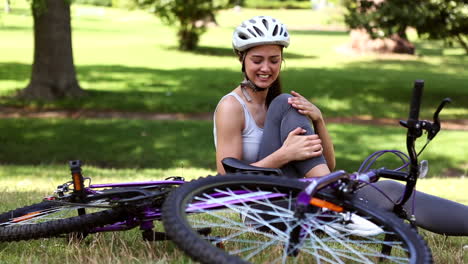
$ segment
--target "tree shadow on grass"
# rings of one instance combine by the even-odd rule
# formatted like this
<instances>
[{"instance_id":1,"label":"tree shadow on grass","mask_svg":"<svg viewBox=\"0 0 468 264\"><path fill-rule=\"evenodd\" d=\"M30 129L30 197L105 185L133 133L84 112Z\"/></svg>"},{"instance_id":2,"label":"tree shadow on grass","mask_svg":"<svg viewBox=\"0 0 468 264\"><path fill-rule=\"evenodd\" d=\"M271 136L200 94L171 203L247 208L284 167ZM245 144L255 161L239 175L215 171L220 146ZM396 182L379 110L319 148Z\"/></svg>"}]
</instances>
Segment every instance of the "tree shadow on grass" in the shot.
<instances>
[{"instance_id":1,"label":"tree shadow on grass","mask_svg":"<svg viewBox=\"0 0 468 264\"><path fill-rule=\"evenodd\" d=\"M428 42L421 40L423 41L417 41L414 43L415 49L417 54L421 56L436 57L442 56L445 58L443 59L450 58L454 58L459 59L461 60L466 59L466 54L464 52L452 54L445 52L446 51L451 49L455 49L457 46L461 49L462 49L457 43L452 46L447 45L440 41L438 42L434 41Z\"/></svg>"},{"instance_id":2,"label":"tree shadow on grass","mask_svg":"<svg viewBox=\"0 0 468 264\"><path fill-rule=\"evenodd\" d=\"M331 124L329 130L334 144L337 164L335 169L343 169L349 172L354 172L358 170L361 164L368 156L377 151L384 150L398 150L407 153L406 146L406 129L402 127L382 127L347 124L343 125L335 124ZM454 160L452 156L442 151L437 151L435 144L443 144L439 138L439 143L433 144L432 148L428 148L420 158L428 160L430 165L430 171L427 177L441 176L443 172L450 168L458 170L464 167L463 162ZM378 159L371 168L383 168L394 169L399 167L403 164L401 160L393 154L387 153L383 157ZM456 142L445 142L445 147L455 150L460 147ZM419 140L418 149L422 146L422 142L425 140L424 137Z\"/></svg>"},{"instance_id":3,"label":"tree shadow on grass","mask_svg":"<svg viewBox=\"0 0 468 264\"><path fill-rule=\"evenodd\" d=\"M7 31L26 31L31 32L32 28L32 27L25 26L13 25L3 25L0 20L0 30Z\"/></svg>"},{"instance_id":4,"label":"tree shadow on grass","mask_svg":"<svg viewBox=\"0 0 468 264\"><path fill-rule=\"evenodd\" d=\"M122 119L108 120L38 119L5 119L0 121L0 129L9 134L1 134L0 139L2 147L0 151L0 163L9 164L67 164L67 161L78 159L83 160L85 164L105 168L156 168L165 169L170 168L193 167L214 169L215 163L214 148L212 138L212 123L207 121L158 121L126 120Z\"/></svg>"},{"instance_id":5,"label":"tree shadow on grass","mask_svg":"<svg viewBox=\"0 0 468 264\"><path fill-rule=\"evenodd\" d=\"M212 46L199 46L193 51L187 51L187 52L195 54L212 56L229 57L236 59L236 56L232 48L210 47ZM289 59L311 59L316 58L316 56L293 53L286 51L287 55L285 56ZM170 50L175 50L176 48L171 46Z\"/></svg>"},{"instance_id":6,"label":"tree shadow on grass","mask_svg":"<svg viewBox=\"0 0 468 264\"><path fill-rule=\"evenodd\" d=\"M215 150L213 142L212 121L150 121L117 119L109 120L77 119L31 119L21 118L0 120L0 128L3 132L0 136L0 164L36 165L51 164L65 165L70 160L81 159L86 165L107 168L155 168L159 169L180 168L199 168L215 170ZM384 149L398 149L404 152L405 132L404 128L386 127L373 127L349 124L345 125L333 124L328 126L335 146L337 169L343 169L351 172L356 171L363 160L373 152ZM445 168L456 168L461 167L450 156L443 153L434 152L424 157L434 162L431 166L431 175L435 175ZM397 168L401 163L393 155L391 161L376 164L377 167ZM68 170L64 167L64 177ZM455 146L456 142L447 142Z\"/></svg>"},{"instance_id":7,"label":"tree shadow on grass","mask_svg":"<svg viewBox=\"0 0 468 264\"><path fill-rule=\"evenodd\" d=\"M425 80L426 86L421 113L426 117L430 117L442 99L446 97L452 97L455 101L450 107L461 109L468 109L468 90L464 89L468 80L468 74L454 74L446 73L444 68L425 63L410 61L370 61L364 63L360 62L350 63L341 69L293 69L289 68L282 74L285 88L291 87L318 105L326 116L347 116L364 115L374 117L384 117L399 118L406 117L414 81L418 79ZM465 118L462 110L459 116L454 112L451 118ZM395 67L401 65L400 70Z\"/></svg>"},{"instance_id":8,"label":"tree shadow on grass","mask_svg":"<svg viewBox=\"0 0 468 264\"><path fill-rule=\"evenodd\" d=\"M451 97L456 101L449 107L468 108L468 90L464 89L468 80L468 75L463 70L464 62L453 61L449 72L441 66L418 61L376 60L373 61L347 63L340 68L299 68L287 67L282 73L283 91L296 90L317 104L327 117L364 115L382 118L387 117L400 118L407 115L408 104L414 80L421 79L426 80L426 91L424 95L422 113L430 117L442 98ZM75 99L66 99L53 102L32 102L20 101L11 97L0 98L0 103L12 106L27 106L47 109L52 108L112 110L151 112L191 112L200 113L213 112L220 98L237 86L242 76L239 71L223 68L182 68L170 70L140 67L129 67L121 65L87 65L77 67L78 79L88 93L86 97ZM30 65L18 63L0 63L0 80L24 82L29 78ZM460 111L459 117L455 112L449 118L461 118L465 112ZM453 70L461 72L459 74L452 74Z\"/></svg>"}]
</instances>

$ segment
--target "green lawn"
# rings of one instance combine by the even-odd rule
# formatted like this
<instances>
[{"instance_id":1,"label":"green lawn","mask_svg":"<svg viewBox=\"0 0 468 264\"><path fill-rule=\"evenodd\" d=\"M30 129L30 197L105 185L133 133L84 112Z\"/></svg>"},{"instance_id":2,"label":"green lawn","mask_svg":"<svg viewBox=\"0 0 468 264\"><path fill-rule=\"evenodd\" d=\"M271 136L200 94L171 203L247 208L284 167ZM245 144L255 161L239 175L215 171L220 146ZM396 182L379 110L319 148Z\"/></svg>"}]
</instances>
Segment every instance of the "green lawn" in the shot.
<instances>
[{"instance_id":1,"label":"green lawn","mask_svg":"<svg viewBox=\"0 0 468 264\"><path fill-rule=\"evenodd\" d=\"M23 102L12 97L15 91L26 86L30 75L33 52L32 18L25 1L12 1L13 13L0 15L0 105L50 109L83 109L149 112L212 112L220 97L235 87L241 78L240 67L231 49L230 40L233 28L242 20L261 13L277 17L288 25L292 36L292 44L285 52L286 62L282 76L285 91L296 90L313 100L327 117L363 115L373 117L406 118L413 80L419 79L427 80L421 117L429 119L442 98L451 97L455 100L442 114L441 119L468 118L468 59L460 48L445 48L437 42L416 41L418 56L353 56L335 51L349 41L348 32L318 30L325 25L340 26L342 21L337 10L263 10L245 9L241 12L221 11L217 17L218 27L211 28L202 36L199 48L193 52L177 51L174 29L163 25L155 16L142 12L72 5L73 42L78 78L88 96L75 100L62 100L55 102ZM176 175L192 179L214 173L214 148L212 140L212 121L154 121L119 119L18 119L0 119L0 212L38 201L38 197L47 196L56 185L69 180L67 160L80 159L84 161L84 174L93 178L94 183L159 179ZM170 243L149 243L141 241L138 230L91 237L81 244L68 244L62 239L50 239L31 242L0 243L0 263L72 263L191 263ZM430 160L429 179L419 180L419 190L467 204L466 189L468 136L466 131L442 131L420 158ZM369 154L380 149L397 149L405 152L405 130L401 128L366 126L350 124L329 124L337 155L337 168L354 172ZM468 263L468 254L461 248L468 243L467 238L449 238L424 232L438 263ZM393 167L397 165L396 161L386 159L375 165ZM444 175L466 176L448 178Z\"/></svg>"},{"instance_id":2,"label":"green lawn","mask_svg":"<svg viewBox=\"0 0 468 264\"><path fill-rule=\"evenodd\" d=\"M0 160L5 164L14 164L33 165L66 164L68 160L81 159L88 165L111 168L195 168L215 171L215 151L212 136L212 121L155 121L114 119L110 120L96 119L38 119L20 118L18 119L0 119L0 143L2 147L0 151ZM376 151L387 149L395 149L405 152L405 129L396 127L383 127L346 124L328 124L336 151L337 169L344 169L351 172L356 171L367 156ZM465 131L442 131L427 148L420 158L428 160L431 168L429 177L445 176L450 172L456 176L467 175L466 151L468 144ZM375 166L398 167L397 158L390 155ZM426 139L421 139L416 149L421 148Z\"/></svg>"},{"instance_id":3,"label":"green lawn","mask_svg":"<svg viewBox=\"0 0 468 264\"><path fill-rule=\"evenodd\" d=\"M88 96L78 100L62 100L58 102L22 102L9 97L17 90L25 87L30 76L33 50L32 19L25 5L15 1L12 14L3 14L0 26L0 51L0 96L0 104L48 108L116 109L130 111L183 112L212 112L220 97L235 87L241 78L240 67L232 51L230 41L233 28L243 20L257 14L267 14L278 18L287 24L291 32L292 44L285 52L286 63L282 74L285 91L296 90L313 100L327 116L341 116L368 115L378 117L401 117L406 115L412 82L417 79L423 79L427 82L422 114L429 117L440 100L445 97L451 97L456 100L444 114L445 118L466 118L468 113L467 66L468 59L459 48L443 48L436 42L426 42L416 41L419 56L396 56L392 57L366 56L351 56L335 51L350 41L346 31L327 31L316 29L325 25L342 25L338 10L317 11L307 10L264 10L244 9L240 12L229 10L221 11L217 17L218 27L211 28L201 37L200 46L195 52L181 52L176 49L175 30L164 25L153 15L140 11L129 12L115 9L73 5L72 14L74 57L81 86L89 92Z\"/></svg>"}]
</instances>

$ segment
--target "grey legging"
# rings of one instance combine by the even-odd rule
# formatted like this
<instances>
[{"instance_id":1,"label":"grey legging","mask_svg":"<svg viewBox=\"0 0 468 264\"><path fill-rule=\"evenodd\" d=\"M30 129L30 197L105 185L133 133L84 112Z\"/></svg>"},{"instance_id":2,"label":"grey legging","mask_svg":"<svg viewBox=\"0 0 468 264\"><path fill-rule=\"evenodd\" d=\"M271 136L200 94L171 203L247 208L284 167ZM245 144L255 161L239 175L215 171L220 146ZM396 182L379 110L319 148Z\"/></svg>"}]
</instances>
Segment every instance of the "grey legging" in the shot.
<instances>
[{"instance_id":1,"label":"grey legging","mask_svg":"<svg viewBox=\"0 0 468 264\"><path fill-rule=\"evenodd\" d=\"M299 113L296 109L289 105L287 99L293 95L285 94L281 94L274 99L271 103L268 110L265 122L262 140L260 144L259 157L260 160L264 158L280 148L290 132L298 127L301 127L306 130L307 135L315 134L310 122L307 117ZM292 162L281 168L285 175L292 178L301 178L311 169L317 165L326 163L325 158L322 156L306 160Z\"/></svg>"},{"instance_id":2,"label":"grey legging","mask_svg":"<svg viewBox=\"0 0 468 264\"><path fill-rule=\"evenodd\" d=\"M455 236L468 236L468 206L434 196L424 193L416 191L404 207L408 213L413 212L412 207L413 197L415 206L414 211L417 225L423 228L436 233ZM281 94L272 101L268 110L264 128L264 134L260 145L259 158L262 159L281 147L290 132L300 126L306 130L308 135L315 133L307 117L301 114L287 103L287 98L292 96L288 94ZM292 162L281 168L284 174L289 177L296 178L302 178L310 169L319 164L325 164L326 162L323 156L303 161ZM393 207L393 203L389 201L381 193L371 186L367 186L359 190L356 195L356 199L363 199L367 202L375 206L385 210L392 211ZM401 196L404 190L404 185L393 181L379 181L375 185L390 197L393 201L397 201Z\"/></svg>"}]
</instances>

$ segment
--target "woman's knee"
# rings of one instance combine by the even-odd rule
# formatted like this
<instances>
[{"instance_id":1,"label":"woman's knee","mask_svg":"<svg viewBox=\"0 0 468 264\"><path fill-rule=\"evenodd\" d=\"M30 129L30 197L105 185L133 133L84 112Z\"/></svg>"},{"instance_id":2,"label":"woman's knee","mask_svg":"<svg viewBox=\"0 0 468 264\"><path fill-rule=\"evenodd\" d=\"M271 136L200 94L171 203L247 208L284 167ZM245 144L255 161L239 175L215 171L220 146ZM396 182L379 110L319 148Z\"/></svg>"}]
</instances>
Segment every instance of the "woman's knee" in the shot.
<instances>
[{"instance_id":1,"label":"woman's knee","mask_svg":"<svg viewBox=\"0 0 468 264\"><path fill-rule=\"evenodd\" d=\"M285 107L289 108L290 106L288 102L288 98L292 97L292 95L285 93L283 93L274 98L270 104L269 108L274 107L274 108L278 107Z\"/></svg>"}]
</instances>

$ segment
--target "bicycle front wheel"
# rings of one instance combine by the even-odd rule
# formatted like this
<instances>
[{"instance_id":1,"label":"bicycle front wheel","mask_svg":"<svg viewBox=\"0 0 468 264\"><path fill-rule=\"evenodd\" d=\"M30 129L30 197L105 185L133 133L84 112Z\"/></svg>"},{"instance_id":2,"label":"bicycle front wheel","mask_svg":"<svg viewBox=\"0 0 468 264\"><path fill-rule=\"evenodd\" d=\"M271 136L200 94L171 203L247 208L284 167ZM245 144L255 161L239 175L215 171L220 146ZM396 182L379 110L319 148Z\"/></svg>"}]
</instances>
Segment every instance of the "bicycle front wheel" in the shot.
<instances>
[{"instance_id":1,"label":"bicycle front wheel","mask_svg":"<svg viewBox=\"0 0 468 264\"><path fill-rule=\"evenodd\" d=\"M42 202L0 214L0 242L17 241L44 238L57 236L63 234L77 232L85 232L93 228L116 222L123 218L123 213L116 210L89 209L88 206L97 205L97 203L83 204L63 203L52 201L44 201ZM79 215L78 210L87 208L87 214Z\"/></svg>"},{"instance_id":2,"label":"bicycle front wheel","mask_svg":"<svg viewBox=\"0 0 468 264\"><path fill-rule=\"evenodd\" d=\"M380 261L387 263L432 263L431 253L424 241L410 226L392 214L368 207L363 202L351 200L344 201L325 191L320 192L314 197L318 202L308 208L306 214L299 218L295 216L296 197L307 184L296 180L262 175L239 175L212 176L187 183L173 191L166 200L163 207L163 221L166 232L183 251L194 259L203 263L374 263ZM209 236L201 236L199 230L211 230Z\"/></svg>"}]
</instances>

